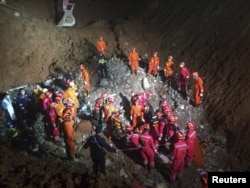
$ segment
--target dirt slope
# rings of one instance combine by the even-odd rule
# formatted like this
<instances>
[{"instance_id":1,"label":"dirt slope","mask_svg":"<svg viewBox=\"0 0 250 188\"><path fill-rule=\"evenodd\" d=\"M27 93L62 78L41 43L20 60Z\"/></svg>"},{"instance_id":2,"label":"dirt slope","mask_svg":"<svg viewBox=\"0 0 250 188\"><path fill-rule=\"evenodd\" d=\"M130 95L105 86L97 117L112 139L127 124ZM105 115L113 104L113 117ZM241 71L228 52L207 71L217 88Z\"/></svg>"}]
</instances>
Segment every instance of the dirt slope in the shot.
<instances>
[{"instance_id":1,"label":"dirt slope","mask_svg":"<svg viewBox=\"0 0 250 188\"><path fill-rule=\"evenodd\" d=\"M239 168L243 170L250 169L249 159L250 155L249 141L250 127L249 129L250 79L249 68L250 46L249 25L250 15L249 11L250 3L246 0L199 1L161 0L149 0L143 3L132 1L96 0L76 1L76 5L74 12L78 23L72 28L60 28L55 25L55 21L60 13L61 2L45 0L41 1L23 0L13 0L8 3L21 11L21 17L13 17L13 11L0 6L0 62L1 66L0 75L1 82L0 91L3 92L14 86L42 81L52 74L75 70L80 62L87 62L93 79L90 81L94 84L96 79L94 59L95 50L94 46L98 36L103 35L108 44L107 56L116 56L124 58L132 46L136 47L143 58L147 58L154 50L158 51L163 64L169 54L173 54L177 66L180 61L185 61L192 72L197 70L204 79L205 85L205 98L204 103L209 121L214 128L215 134L224 134L228 139L228 148L240 161Z\"/></svg>"}]
</instances>

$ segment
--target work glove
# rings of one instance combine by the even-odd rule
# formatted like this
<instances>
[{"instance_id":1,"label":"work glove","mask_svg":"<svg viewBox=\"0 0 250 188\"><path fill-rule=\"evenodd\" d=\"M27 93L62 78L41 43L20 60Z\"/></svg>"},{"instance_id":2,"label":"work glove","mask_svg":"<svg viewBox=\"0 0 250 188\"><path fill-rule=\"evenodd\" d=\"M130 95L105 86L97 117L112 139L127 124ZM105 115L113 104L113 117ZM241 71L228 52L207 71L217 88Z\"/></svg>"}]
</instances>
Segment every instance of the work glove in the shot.
<instances>
[{"instance_id":1,"label":"work glove","mask_svg":"<svg viewBox=\"0 0 250 188\"><path fill-rule=\"evenodd\" d=\"M130 120L132 120L132 116L130 116Z\"/></svg>"}]
</instances>

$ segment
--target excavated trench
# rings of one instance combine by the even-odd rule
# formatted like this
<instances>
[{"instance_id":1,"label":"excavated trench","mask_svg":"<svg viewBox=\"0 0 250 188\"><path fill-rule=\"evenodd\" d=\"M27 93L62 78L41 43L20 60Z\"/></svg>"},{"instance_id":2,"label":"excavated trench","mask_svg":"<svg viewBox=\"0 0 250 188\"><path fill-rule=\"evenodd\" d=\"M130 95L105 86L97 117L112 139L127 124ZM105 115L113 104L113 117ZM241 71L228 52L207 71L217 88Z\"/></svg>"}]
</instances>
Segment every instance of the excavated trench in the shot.
<instances>
[{"instance_id":1,"label":"excavated trench","mask_svg":"<svg viewBox=\"0 0 250 188\"><path fill-rule=\"evenodd\" d=\"M163 66L166 59L170 54L174 56L176 71L179 63L184 60L191 71L198 71L204 80L205 96L203 105L207 119L201 120L201 124L209 124L211 128L210 133L216 138L227 138L227 149L231 155L228 162L233 164L233 168L240 171L250 170L250 153L249 138L250 130L249 126L250 120L249 116L250 112L250 71L248 62L250 55L250 39L249 35L250 5L247 0L238 1L232 0L218 1L214 0L208 1L195 0L191 1L173 0L167 1L163 0L131 1L121 1L129 11L123 16L119 15L118 19L111 16L111 11L108 12L109 19L101 18L114 2L111 0L105 1L87 1L94 4L98 3L103 6L103 10L98 9L95 14L89 13L86 17L87 10L85 2L78 2L74 12L79 24L74 28L63 29L52 34L49 39L42 38L55 48L49 49L53 52L53 56L45 49L46 56L37 55L38 51L29 59L29 63L36 62L36 67L43 64L41 74L31 74L35 79L25 77L23 81L30 82L40 80L57 70L62 71L66 67L75 69L80 62L87 62L87 67L96 79L95 70L94 43L100 33L107 34L105 38L109 43L108 56L112 57L117 56L124 59L132 46L136 46L143 59L147 59L154 50L158 51ZM2 89L22 82L13 79L8 82L3 79ZM15 59L6 59L13 62L18 59L22 63L22 58L27 52L23 52ZM52 8L45 19L54 19ZM60 52L53 49L68 45L69 47ZM40 21L34 17L31 24ZM28 41L24 33L22 42ZM1 52L8 52L1 45ZM48 33L40 33L36 36L48 35ZM46 72L46 66L51 65L50 70ZM47 29L51 29L55 26L50 24ZM91 37L87 37L87 32L92 33ZM3 25L10 22L1 21ZM73 35L83 32L81 36ZM58 37L65 39L62 43ZM75 50L74 47L80 47L80 50ZM24 18L22 22L27 24ZM52 38L57 42L51 42ZM38 14L37 18L43 17Z\"/></svg>"}]
</instances>

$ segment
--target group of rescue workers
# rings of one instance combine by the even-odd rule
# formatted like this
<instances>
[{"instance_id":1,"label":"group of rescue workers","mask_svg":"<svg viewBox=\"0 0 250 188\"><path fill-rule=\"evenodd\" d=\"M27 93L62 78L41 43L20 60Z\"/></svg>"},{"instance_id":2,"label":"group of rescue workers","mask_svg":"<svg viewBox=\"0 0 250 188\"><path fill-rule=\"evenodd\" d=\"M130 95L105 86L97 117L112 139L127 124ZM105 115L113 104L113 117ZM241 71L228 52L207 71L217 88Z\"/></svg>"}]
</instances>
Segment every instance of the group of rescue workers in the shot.
<instances>
[{"instance_id":1,"label":"group of rescue workers","mask_svg":"<svg viewBox=\"0 0 250 188\"><path fill-rule=\"evenodd\" d=\"M126 145L140 153L144 167L149 170L155 168L155 155L161 152L167 151L170 155L171 173L170 179L173 183L176 179L176 177L181 178L183 171L185 165L190 167L193 161L195 145L195 140L197 135L195 122L191 121L186 123L187 133L182 132L176 122L177 118L167 100L162 99L157 110L152 110L148 100L153 95L147 92L137 93L131 90L130 111L130 124L123 126L119 110L115 109L114 105L115 97L104 91L95 101L93 111L91 117L101 125L104 121L106 125L106 134L110 143L113 136L114 130L123 131ZM66 150L68 158L73 161L77 161L76 155L74 130L75 122L79 109L78 88L73 79L66 79L66 88L63 92L59 91L54 92L46 88L37 87L34 91L35 101L38 107L38 111L44 116L45 123L50 127L48 132L52 135L55 142L59 142L62 136L66 146ZM29 115L27 110L30 99L24 89L21 89L16 100L19 109L18 116L23 122ZM191 74L195 81L193 99L194 105L200 105L203 92L203 81L196 71ZM178 83L178 90L182 92L187 96L187 80L190 75L189 70L185 67L185 63L181 61ZM11 109L11 100L7 93L5 97L2 101L2 106L5 111L6 121L9 127L12 127L15 116L14 108ZM147 74L151 74L158 77L160 68L160 60L156 51L149 60ZM169 56L164 68L166 82L170 87L173 83L174 68L173 56ZM140 58L134 47L128 56L128 59L132 74L138 72ZM90 93L89 73L85 68L83 64L80 64L81 75L86 93L87 98ZM98 55L105 56L106 44L101 36L96 44ZM103 173L105 173L105 161L102 156L101 162L93 159L94 172L97 174L99 164ZM102 77L107 77L107 69L105 61L100 58L98 60ZM92 146L89 142L84 148L99 146L98 142L95 137L91 137L92 141ZM113 152L120 151L106 145L102 139L102 146Z\"/></svg>"}]
</instances>

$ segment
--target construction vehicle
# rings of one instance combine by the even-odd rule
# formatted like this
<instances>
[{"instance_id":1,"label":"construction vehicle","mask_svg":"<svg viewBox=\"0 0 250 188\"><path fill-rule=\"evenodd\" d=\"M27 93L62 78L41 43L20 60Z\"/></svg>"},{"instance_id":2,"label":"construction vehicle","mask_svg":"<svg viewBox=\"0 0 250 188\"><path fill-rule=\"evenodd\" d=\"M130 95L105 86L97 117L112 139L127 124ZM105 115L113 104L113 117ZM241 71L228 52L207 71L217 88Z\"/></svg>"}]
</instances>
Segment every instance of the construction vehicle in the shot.
<instances>
[{"instance_id":1,"label":"construction vehicle","mask_svg":"<svg viewBox=\"0 0 250 188\"><path fill-rule=\"evenodd\" d=\"M75 17L73 15L73 10L75 6L75 4L73 3L69 3L69 0L63 0L63 11L64 13L62 18L58 24L57 26L62 27L71 27L75 25L76 21L75 22Z\"/></svg>"}]
</instances>

